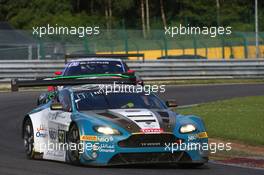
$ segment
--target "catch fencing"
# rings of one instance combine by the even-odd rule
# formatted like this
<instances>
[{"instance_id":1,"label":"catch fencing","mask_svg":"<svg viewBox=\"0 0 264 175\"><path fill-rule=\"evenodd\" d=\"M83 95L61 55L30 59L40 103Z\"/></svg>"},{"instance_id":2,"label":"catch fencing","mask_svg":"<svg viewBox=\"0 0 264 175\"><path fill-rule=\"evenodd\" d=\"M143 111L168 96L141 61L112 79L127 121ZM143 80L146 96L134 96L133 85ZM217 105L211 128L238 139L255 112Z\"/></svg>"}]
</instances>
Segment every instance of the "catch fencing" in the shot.
<instances>
[{"instance_id":1,"label":"catch fencing","mask_svg":"<svg viewBox=\"0 0 264 175\"><path fill-rule=\"evenodd\" d=\"M190 55L194 55L198 58L203 57L207 59L249 59L256 58L255 34L251 32L234 32L230 35L211 37L207 35L179 35L172 37L164 34L164 30L153 30L144 38L141 30L123 30L115 30L107 31L101 30L99 35L80 37L73 35L48 35L40 37L32 35L32 31L12 30L0 30L0 60L23 59L37 59L41 60L50 59L63 59L65 54L78 54L76 53L89 54L102 53L123 54L144 53L146 59L156 59L159 57L175 56ZM264 59L264 32L259 32L259 57Z\"/></svg>"}]
</instances>

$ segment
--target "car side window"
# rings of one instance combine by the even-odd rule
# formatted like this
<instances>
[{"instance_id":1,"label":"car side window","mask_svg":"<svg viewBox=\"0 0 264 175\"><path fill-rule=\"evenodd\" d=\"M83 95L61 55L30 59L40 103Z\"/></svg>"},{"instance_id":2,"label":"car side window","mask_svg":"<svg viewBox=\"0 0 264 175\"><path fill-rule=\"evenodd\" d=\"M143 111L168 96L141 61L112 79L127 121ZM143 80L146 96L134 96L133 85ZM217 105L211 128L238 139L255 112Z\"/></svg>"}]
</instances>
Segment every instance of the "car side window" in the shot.
<instances>
[{"instance_id":1,"label":"car side window","mask_svg":"<svg viewBox=\"0 0 264 175\"><path fill-rule=\"evenodd\" d=\"M123 62L124 67L124 71L126 72L130 69L129 68L125 62Z\"/></svg>"},{"instance_id":2,"label":"car side window","mask_svg":"<svg viewBox=\"0 0 264 175\"><path fill-rule=\"evenodd\" d=\"M62 104L64 110L67 111L71 111L72 108L71 103L70 94L68 90L61 90L58 95L58 102Z\"/></svg>"}]
</instances>

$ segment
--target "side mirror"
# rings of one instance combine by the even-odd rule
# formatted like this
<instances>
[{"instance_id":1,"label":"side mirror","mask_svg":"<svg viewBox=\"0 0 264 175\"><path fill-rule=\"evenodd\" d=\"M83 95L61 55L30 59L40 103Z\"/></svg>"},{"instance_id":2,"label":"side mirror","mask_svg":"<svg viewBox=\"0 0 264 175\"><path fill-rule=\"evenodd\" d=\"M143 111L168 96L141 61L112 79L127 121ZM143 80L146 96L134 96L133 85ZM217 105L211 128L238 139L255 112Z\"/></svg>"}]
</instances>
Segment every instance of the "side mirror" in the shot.
<instances>
[{"instance_id":1,"label":"side mirror","mask_svg":"<svg viewBox=\"0 0 264 175\"><path fill-rule=\"evenodd\" d=\"M137 71L129 69L127 72L129 74L133 74Z\"/></svg>"},{"instance_id":2,"label":"side mirror","mask_svg":"<svg viewBox=\"0 0 264 175\"><path fill-rule=\"evenodd\" d=\"M47 88L48 92L52 92L56 90L56 87L52 86L48 86Z\"/></svg>"},{"instance_id":3,"label":"side mirror","mask_svg":"<svg viewBox=\"0 0 264 175\"><path fill-rule=\"evenodd\" d=\"M55 73L53 74L58 76L62 74L62 72L61 71L60 71L53 72Z\"/></svg>"},{"instance_id":4,"label":"side mirror","mask_svg":"<svg viewBox=\"0 0 264 175\"><path fill-rule=\"evenodd\" d=\"M176 101L174 100L167 100L166 103L167 107L177 107L178 105Z\"/></svg>"},{"instance_id":5,"label":"side mirror","mask_svg":"<svg viewBox=\"0 0 264 175\"><path fill-rule=\"evenodd\" d=\"M63 110L63 108L62 104L58 103L52 103L50 107L51 110Z\"/></svg>"}]
</instances>

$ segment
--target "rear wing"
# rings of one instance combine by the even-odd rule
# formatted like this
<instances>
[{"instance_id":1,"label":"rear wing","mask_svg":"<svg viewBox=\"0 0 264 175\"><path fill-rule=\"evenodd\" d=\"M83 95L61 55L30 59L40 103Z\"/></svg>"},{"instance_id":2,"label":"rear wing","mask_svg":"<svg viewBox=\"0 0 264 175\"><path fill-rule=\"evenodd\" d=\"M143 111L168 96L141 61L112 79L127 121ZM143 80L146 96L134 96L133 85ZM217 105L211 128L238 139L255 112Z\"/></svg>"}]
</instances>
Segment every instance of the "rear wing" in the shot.
<instances>
[{"instance_id":1,"label":"rear wing","mask_svg":"<svg viewBox=\"0 0 264 175\"><path fill-rule=\"evenodd\" d=\"M129 58L130 57L137 57L138 61L141 57L143 62L145 61L145 55L142 53L137 53L133 54L66 54L65 57L65 64L67 63L69 59L73 59L86 58L112 58L125 59L125 60Z\"/></svg>"},{"instance_id":2,"label":"rear wing","mask_svg":"<svg viewBox=\"0 0 264 175\"><path fill-rule=\"evenodd\" d=\"M71 86L76 85L95 84L114 84L112 83L119 84L125 84L136 85L136 80L135 82L134 78L117 78L111 79L107 78L95 79L84 78L80 79L72 79L68 78L64 79L63 78L59 79L47 78L46 79L38 80L26 80L12 79L11 82L11 91L17 91L22 87L33 87L52 86Z\"/></svg>"}]
</instances>

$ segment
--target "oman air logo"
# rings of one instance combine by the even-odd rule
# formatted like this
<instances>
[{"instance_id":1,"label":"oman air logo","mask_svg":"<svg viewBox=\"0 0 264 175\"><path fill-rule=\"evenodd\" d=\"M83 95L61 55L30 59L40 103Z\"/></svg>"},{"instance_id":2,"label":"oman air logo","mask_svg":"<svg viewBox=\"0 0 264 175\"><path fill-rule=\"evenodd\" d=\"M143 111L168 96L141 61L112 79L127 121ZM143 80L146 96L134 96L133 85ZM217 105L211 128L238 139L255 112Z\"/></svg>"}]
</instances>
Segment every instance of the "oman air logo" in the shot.
<instances>
[{"instance_id":1,"label":"oman air logo","mask_svg":"<svg viewBox=\"0 0 264 175\"><path fill-rule=\"evenodd\" d=\"M36 134L36 138L37 137L45 138L47 135L47 131L45 127L43 126L45 125L39 125L41 126L36 129L37 130Z\"/></svg>"}]
</instances>

